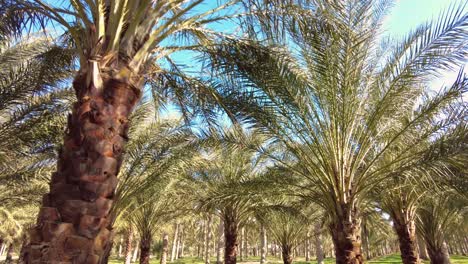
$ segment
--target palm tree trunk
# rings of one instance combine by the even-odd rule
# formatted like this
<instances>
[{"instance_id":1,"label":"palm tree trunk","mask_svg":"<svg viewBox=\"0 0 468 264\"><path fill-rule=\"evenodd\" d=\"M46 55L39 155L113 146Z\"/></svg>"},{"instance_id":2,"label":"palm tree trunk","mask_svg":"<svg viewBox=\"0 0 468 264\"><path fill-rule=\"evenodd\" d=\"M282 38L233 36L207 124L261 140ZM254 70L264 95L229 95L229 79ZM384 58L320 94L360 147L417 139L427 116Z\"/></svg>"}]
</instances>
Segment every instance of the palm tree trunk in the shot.
<instances>
[{"instance_id":1,"label":"palm tree trunk","mask_svg":"<svg viewBox=\"0 0 468 264\"><path fill-rule=\"evenodd\" d=\"M449 254L447 245L444 241L441 246L428 245L428 247L427 247L430 260L430 264L450 264Z\"/></svg>"},{"instance_id":2,"label":"palm tree trunk","mask_svg":"<svg viewBox=\"0 0 468 264\"><path fill-rule=\"evenodd\" d=\"M174 234L172 244L172 248L170 261L173 262L175 259L176 253L177 241L178 239L179 225L180 224L176 223L174 225Z\"/></svg>"},{"instance_id":3,"label":"palm tree trunk","mask_svg":"<svg viewBox=\"0 0 468 264\"><path fill-rule=\"evenodd\" d=\"M261 238L261 258L260 263L263 264L266 262L267 245L267 241L266 230L263 224L261 226L261 230L260 234Z\"/></svg>"},{"instance_id":4,"label":"palm tree trunk","mask_svg":"<svg viewBox=\"0 0 468 264\"><path fill-rule=\"evenodd\" d=\"M244 227L243 230L243 242L244 242L243 246L244 252L244 257L246 261L249 256L249 251L248 236L247 232Z\"/></svg>"},{"instance_id":5,"label":"palm tree trunk","mask_svg":"<svg viewBox=\"0 0 468 264\"><path fill-rule=\"evenodd\" d=\"M136 262L136 261L138 257L138 252L140 248L140 242L138 241L136 241L136 245L135 245L132 258L132 262Z\"/></svg>"},{"instance_id":6,"label":"palm tree trunk","mask_svg":"<svg viewBox=\"0 0 468 264\"><path fill-rule=\"evenodd\" d=\"M122 249L123 241L123 237L121 237L120 240L118 251L118 258L121 258L122 256Z\"/></svg>"},{"instance_id":7,"label":"palm tree trunk","mask_svg":"<svg viewBox=\"0 0 468 264\"><path fill-rule=\"evenodd\" d=\"M3 239L1 237L0 239L0 256L2 256L5 249L5 245L6 246Z\"/></svg>"},{"instance_id":8,"label":"palm tree trunk","mask_svg":"<svg viewBox=\"0 0 468 264\"><path fill-rule=\"evenodd\" d=\"M322 240L322 236L321 234L322 232L320 223L316 223L314 227L315 244L317 263L320 264L324 264L324 256Z\"/></svg>"},{"instance_id":9,"label":"palm tree trunk","mask_svg":"<svg viewBox=\"0 0 468 264\"><path fill-rule=\"evenodd\" d=\"M222 256L222 252L224 245L223 241L224 235L224 223L222 219L221 218L218 228L218 234L217 253L217 260L216 264L221 264L223 263Z\"/></svg>"},{"instance_id":10,"label":"palm tree trunk","mask_svg":"<svg viewBox=\"0 0 468 264\"><path fill-rule=\"evenodd\" d=\"M7 264L11 264L13 261L13 243L10 243L8 247L8 248L5 261L4 263Z\"/></svg>"},{"instance_id":11,"label":"palm tree trunk","mask_svg":"<svg viewBox=\"0 0 468 264\"><path fill-rule=\"evenodd\" d=\"M241 263L244 259L244 245L245 247L244 242L245 230L242 226L241 230L240 239L239 249L240 259Z\"/></svg>"},{"instance_id":12,"label":"palm tree trunk","mask_svg":"<svg viewBox=\"0 0 468 264\"><path fill-rule=\"evenodd\" d=\"M152 238L151 234L142 234L140 244L140 264L149 264L150 262L150 253Z\"/></svg>"},{"instance_id":13,"label":"palm tree trunk","mask_svg":"<svg viewBox=\"0 0 468 264\"><path fill-rule=\"evenodd\" d=\"M176 244L175 259L177 260L179 257L179 253L181 241L182 236L183 232L183 226L181 223L179 226L179 230Z\"/></svg>"},{"instance_id":14,"label":"palm tree trunk","mask_svg":"<svg viewBox=\"0 0 468 264\"><path fill-rule=\"evenodd\" d=\"M130 264L131 262L131 256L133 240L133 228L130 228L129 231L126 243L125 252L125 264Z\"/></svg>"},{"instance_id":15,"label":"palm tree trunk","mask_svg":"<svg viewBox=\"0 0 468 264\"><path fill-rule=\"evenodd\" d=\"M115 190L118 181L117 176L122 162L124 146L128 140L128 118L140 96L139 90L132 86L115 79L105 79L101 89L97 89L92 83L88 85L86 76L79 76L74 79L73 85L78 99L69 115L67 129L63 146L59 154L57 170L51 177L50 192L44 195L36 226L31 232L31 240L28 246L26 256L26 263L51 262L98 263L105 253L106 246L110 241L112 231L107 228L108 218L113 203Z\"/></svg>"},{"instance_id":16,"label":"palm tree trunk","mask_svg":"<svg viewBox=\"0 0 468 264\"><path fill-rule=\"evenodd\" d=\"M331 223L330 228L334 246L337 264L356 264L364 262L361 250L361 222L357 208L349 208L350 204L341 204L340 212L337 216L333 223Z\"/></svg>"},{"instance_id":17,"label":"palm tree trunk","mask_svg":"<svg viewBox=\"0 0 468 264\"><path fill-rule=\"evenodd\" d=\"M420 263L417 247L415 225L414 221L406 219L403 213L401 212L392 211L390 215L392 219L394 228L397 234L398 238L401 256L403 264L411 264Z\"/></svg>"},{"instance_id":18,"label":"palm tree trunk","mask_svg":"<svg viewBox=\"0 0 468 264\"><path fill-rule=\"evenodd\" d=\"M208 218L208 221L206 226L205 245L205 264L210 264L211 246L210 248L211 234L211 228L213 219L211 213Z\"/></svg>"},{"instance_id":19,"label":"palm tree trunk","mask_svg":"<svg viewBox=\"0 0 468 264\"><path fill-rule=\"evenodd\" d=\"M232 215L224 215L224 226L225 248L225 254L224 261L225 259L225 264L236 264L237 260L237 249L238 243L237 239L238 233L238 224L236 218L231 216Z\"/></svg>"},{"instance_id":20,"label":"palm tree trunk","mask_svg":"<svg viewBox=\"0 0 468 264\"><path fill-rule=\"evenodd\" d=\"M160 264L166 264L167 260L168 248L169 241L168 243L168 234L164 232L163 237L162 250Z\"/></svg>"},{"instance_id":21,"label":"palm tree trunk","mask_svg":"<svg viewBox=\"0 0 468 264\"><path fill-rule=\"evenodd\" d=\"M425 243L422 237L417 237L417 241L419 253L420 258L423 260L429 260L428 255Z\"/></svg>"},{"instance_id":22,"label":"palm tree trunk","mask_svg":"<svg viewBox=\"0 0 468 264\"><path fill-rule=\"evenodd\" d=\"M106 264L109 262L109 258L111 254L114 242L113 240L114 236L113 232L111 232L111 236L109 237L109 241L105 247L104 248L104 252L102 256L99 261L99 264ZM109 224L107 228L108 230L112 230L113 229L111 224Z\"/></svg>"},{"instance_id":23,"label":"palm tree trunk","mask_svg":"<svg viewBox=\"0 0 468 264\"><path fill-rule=\"evenodd\" d=\"M304 249L305 251L304 253L305 257L305 261L308 262L310 261L310 233L311 232L307 231L305 243Z\"/></svg>"},{"instance_id":24,"label":"palm tree trunk","mask_svg":"<svg viewBox=\"0 0 468 264\"><path fill-rule=\"evenodd\" d=\"M178 241L177 250L177 259L182 258L183 258L183 251L185 236L185 229L183 225L181 225L180 229L181 229Z\"/></svg>"},{"instance_id":25,"label":"palm tree trunk","mask_svg":"<svg viewBox=\"0 0 468 264\"><path fill-rule=\"evenodd\" d=\"M25 263L25 256L26 250L28 243L28 237L27 233L23 233L22 237L22 241L19 255L18 259L18 263L20 264Z\"/></svg>"},{"instance_id":26,"label":"palm tree trunk","mask_svg":"<svg viewBox=\"0 0 468 264\"><path fill-rule=\"evenodd\" d=\"M283 263L286 264L291 264L293 260L291 249L291 246L289 245L283 245L283 244L281 245L282 251L282 255Z\"/></svg>"},{"instance_id":27,"label":"palm tree trunk","mask_svg":"<svg viewBox=\"0 0 468 264\"><path fill-rule=\"evenodd\" d=\"M366 259L369 260L372 258L369 248L370 247L369 242L369 233L367 227L366 221L363 221L362 228L363 246L365 254Z\"/></svg>"},{"instance_id":28,"label":"palm tree trunk","mask_svg":"<svg viewBox=\"0 0 468 264\"><path fill-rule=\"evenodd\" d=\"M182 240L181 245L181 246L179 254L179 258L184 258L185 241L185 232Z\"/></svg>"}]
</instances>

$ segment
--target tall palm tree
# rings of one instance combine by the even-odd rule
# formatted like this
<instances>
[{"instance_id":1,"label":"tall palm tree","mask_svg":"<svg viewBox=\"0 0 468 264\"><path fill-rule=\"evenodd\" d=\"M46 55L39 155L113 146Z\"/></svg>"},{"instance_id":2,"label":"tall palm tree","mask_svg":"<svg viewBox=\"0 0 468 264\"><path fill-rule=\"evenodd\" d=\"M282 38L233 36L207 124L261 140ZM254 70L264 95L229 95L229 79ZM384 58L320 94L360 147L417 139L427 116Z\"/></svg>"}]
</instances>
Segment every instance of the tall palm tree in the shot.
<instances>
[{"instance_id":1,"label":"tall palm tree","mask_svg":"<svg viewBox=\"0 0 468 264\"><path fill-rule=\"evenodd\" d=\"M442 132L440 138L414 147L410 152L419 152L418 147L429 144L429 150L421 157L417 163L403 164L393 169L392 175L380 184L374 189L375 195L382 209L390 215L395 230L399 238L401 255L403 263L415 263L419 261L416 237L416 213L423 197L429 192L438 192L441 181L440 179L447 178L453 173L449 168L459 168L456 170L463 170L467 167L459 161L466 159L466 147L462 142L466 141L468 134L466 130L466 125L462 123L457 127L448 128ZM419 132L414 130L413 135ZM465 82L463 86L468 85ZM466 78L463 82L468 81Z\"/></svg>"},{"instance_id":2,"label":"tall palm tree","mask_svg":"<svg viewBox=\"0 0 468 264\"><path fill-rule=\"evenodd\" d=\"M297 190L307 195L327 212L331 220L330 227L335 248L337 263L363 263L360 229L361 224L360 209L362 202L369 198L369 190L391 175L393 169L402 164L410 165L420 160L428 149L423 143L462 120L464 115L463 106L456 101L467 90L461 77L454 86L443 90L435 95L425 96L428 91L427 83L441 70L456 67L463 63L468 51L468 16L464 5L454 6L442 14L437 21L425 24L410 33L401 41L379 42L382 20L388 10L387 1L330 1L322 0L305 6L294 6L296 12L282 12L287 37L283 39L287 46L266 46L256 41L227 41L224 46L212 50L212 66L217 67L222 74L231 73L229 77L222 77L230 91L224 98L225 104L237 109L239 114L244 114L247 120L255 121L258 126L275 136L295 158L297 165L287 167L302 179L297 186ZM417 128L421 133L413 134Z\"/></svg>"},{"instance_id":3,"label":"tall palm tree","mask_svg":"<svg viewBox=\"0 0 468 264\"><path fill-rule=\"evenodd\" d=\"M154 79L153 84L173 88L173 96L185 105L197 98L205 104L215 98L213 91L196 78L184 75L179 66L170 58L170 54L185 48L195 50L200 46L208 44L215 34L203 25L220 19L214 14L231 3L205 11L194 11L204 0L165 0L161 1L139 0L134 1L120 0L80 0L53 6L46 1L30 0L28 8L45 15L61 25L71 35L79 60L79 70L72 83L77 98L69 116L63 146L59 154L57 170L52 176L49 193L45 195L38 219L38 225L33 231L26 263L64 261L98 263L103 257L112 235L107 227L115 193L117 177L122 163L124 148L128 138L129 116L143 93L142 87L148 79ZM183 45L173 45L180 42L173 42L175 37L183 37ZM195 93L203 96L195 97L188 96Z\"/></svg>"},{"instance_id":4,"label":"tall palm tree","mask_svg":"<svg viewBox=\"0 0 468 264\"><path fill-rule=\"evenodd\" d=\"M442 264L449 264L450 262L448 248L446 243L450 233L458 233L465 228L464 225L463 219L466 219L466 206L463 206L465 201L451 191L449 190L441 195L433 196L429 196L425 199L425 202L418 211L417 224L417 229L424 241L427 249L431 264L439 263Z\"/></svg>"},{"instance_id":5,"label":"tall palm tree","mask_svg":"<svg viewBox=\"0 0 468 264\"><path fill-rule=\"evenodd\" d=\"M304 232L308 225L310 218L305 216L301 211L290 207L278 206L265 207L258 215L261 221L264 224L271 235L280 245L282 252L283 264L291 264L293 260L293 253L296 246L302 242L306 237L306 232Z\"/></svg>"},{"instance_id":6,"label":"tall palm tree","mask_svg":"<svg viewBox=\"0 0 468 264\"><path fill-rule=\"evenodd\" d=\"M202 151L206 160L205 164L196 169L190 174L191 178L183 184L191 186L191 188L186 188L191 194L198 209L207 212L214 212L222 219L224 227L224 261L228 264L235 264L237 260L238 246L238 232L240 227L258 206L263 203L263 194L258 191L264 172L262 168L265 161L264 157L258 155L256 148L267 142L267 138L257 131L244 131L239 126L229 129L222 129L218 131L212 131L202 145L205 147Z\"/></svg>"}]
</instances>

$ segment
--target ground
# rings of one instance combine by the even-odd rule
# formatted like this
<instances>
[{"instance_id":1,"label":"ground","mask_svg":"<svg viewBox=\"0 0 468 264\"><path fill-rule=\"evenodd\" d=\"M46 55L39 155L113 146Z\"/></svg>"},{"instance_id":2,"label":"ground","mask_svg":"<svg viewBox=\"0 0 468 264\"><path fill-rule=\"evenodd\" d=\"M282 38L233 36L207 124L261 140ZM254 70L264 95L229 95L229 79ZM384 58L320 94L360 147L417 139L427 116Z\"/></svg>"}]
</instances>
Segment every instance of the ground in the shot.
<instances>
[{"instance_id":1,"label":"ground","mask_svg":"<svg viewBox=\"0 0 468 264\"><path fill-rule=\"evenodd\" d=\"M401 259L399 255L395 254L396 255L391 255L380 258L367 261L367 263L378 264L402 264ZM168 262L168 264L202 264L204 263L201 259L197 258L187 257L174 262ZM468 264L468 256L451 256L451 264ZM250 258L246 261L242 262L238 261L238 263L247 264L259 264L258 258ZM294 264L312 264L316 263L315 261L305 262L303 258L300 258L296 261L294 261ZM108 264L122 264L124 260L111 260ZM267 263L281 263L280 259L271 259L271 257ZM335 263L334 259L328 258L325 260L325 264L330 264ZM159 264L159 260L156 259L151 260L151 264ZM212 258L211 263L215 264L216 260ZM423 263L429 263L427 260Z\"/></svg>"}]
</instances>

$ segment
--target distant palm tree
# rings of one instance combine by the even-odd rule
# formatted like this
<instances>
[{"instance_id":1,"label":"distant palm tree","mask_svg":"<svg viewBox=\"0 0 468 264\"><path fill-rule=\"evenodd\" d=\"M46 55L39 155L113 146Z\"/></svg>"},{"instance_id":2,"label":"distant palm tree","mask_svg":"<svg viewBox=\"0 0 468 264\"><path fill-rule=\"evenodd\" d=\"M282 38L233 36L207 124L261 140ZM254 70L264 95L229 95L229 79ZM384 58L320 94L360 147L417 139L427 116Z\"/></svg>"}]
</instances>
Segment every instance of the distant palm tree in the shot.
<instances>
[{"instance_id":1,"label":"distant palm tree","mask_svg":"<svg viewBox=\"0 0 468 264\"><path fill-rule=\"evenodd\" d=\"M452 168L459 170L466 170L466 165L461 160L467 159L466 147L462 142L466 141L468 134L466 130L466 124L462 123L457 126L446 128L440 135L438 140L431 139L414 146L409 152L421 153L421 149L427 149L424 154L421 154L418 162L403 163L394 168L390 176L375 187L372 193L381 208L390 215L395 230L399 238L401 255L404 263L413 263L418 261L418 254L416 236L416 213L424 197L433 192L438 193L443 183L443 179L450 178L453 172ZM462 85L467 86L468 79L464 79ZM419 131L414 131L413 134L419 133ZM405 144L404 139L400 144ZM389 155L388 159L392 159Z\"/></svg>"},{"instance_id":2,"label":"distant palm tree","mask_svg":"<svg viewBox=\"0 0 468 264\"><path fill-rule=\"evenodd\" d=\"M299 210L286 206L287 207L279 206L272 206L270 207L265 207L258 212L259 218L263 224L264 224L274 240L278 242L281 248L283 261L284 264L291 264L293 261L293 253L296 247L306 239L306 233L305 231L310 223L310 216L306 216Z\"/></svg>"},{"instance_id":3,"label":"distant palm tree","mask_svg":"<svg viewBox=\"0 0 468 264\"><path fill-rule=\"evenodd\" d=\"M428 196L424 199L424 203L418 211L417 222L417 229L424 241L427 249L431 264L449 264L450 262L447 241L451 233L452 234L457 234L457 236L462 236L466 230L466 224L463 219L466 219L467 215L466 206L464 206L466 200L461 199L459 196L450 191L449 191L432 196Z\"/></svg>"},{"instance_id":4,"label":"distant palm tree","mask_svg":"<svg viewBox=\"0 0 468 264\"><path fill-rule=\"evenodd\" d=\"M256 41L226 41L224 46L213 48L211 64L221 72L220 80L225 81L225 104L244 115L246 121L263 129L277 138L297 162L283 164L289 171L297 192L323 207L331 220L329 226L333 239L337 263L362 263L361 240L361 204L370 198L370 190L392 175L393 170L403 164L410 166L420 161L431 148L424 143L467 118L461 98L467 87L464 78L460 77L453 86L431 95L427 83L442 70L455 68L463 64L468 53L468 18L465 5L453 6L435 22L425 24L410 33L401 41L380 41L383 17L389 9L388 1L328 1L324 0L289 6L281 14L283 28L271 26L262 28L280 31L286 35L283 39L272 34L264 43L285 44L268 46ZM276 21L273 16L260 16L262 26ZM221 75L230 73L229 78Z\"/></svg>"},{"instance_id":5,"label":"distant palm tree","mask_svg":"<svg viewBox=\"0 0 468 264\"><path fill-rule=\"evenodd\" d=\"M201 143L202 153L206 162L193 170L190 181L185 182L185 191L190 193L198 209L207 212L215 212L222 219L224 227L224 260L226 264L236 264L239 246L238 235L240 227L263 201L262 193L258 192L258 188L264 188L261 183L265 172L263 167L265 160L255 149L267 142L267 138L257 131L244 131L239 126L229 129L223 129L211 133L205 143Z\"/></svg>"}]
</instances>

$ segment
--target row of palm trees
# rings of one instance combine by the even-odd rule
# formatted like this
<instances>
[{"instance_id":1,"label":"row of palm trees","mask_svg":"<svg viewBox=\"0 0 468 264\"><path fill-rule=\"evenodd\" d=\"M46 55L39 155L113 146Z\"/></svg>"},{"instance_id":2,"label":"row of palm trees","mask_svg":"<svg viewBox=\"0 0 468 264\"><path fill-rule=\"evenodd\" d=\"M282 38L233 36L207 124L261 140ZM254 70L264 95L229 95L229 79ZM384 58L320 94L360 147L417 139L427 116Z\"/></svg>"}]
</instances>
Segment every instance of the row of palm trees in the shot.
<instances>
[{"instance_id":1,"label":"row of palm trees","mask_svg":"<svg viewBox=\"0 0 468 264\"><path fill-rule=\"evenodd\" d=\"M2 135L0 155L3 205L6 209L29 204L28 195L41 204L36 223L20 256L24 263L46 262L107 263L114 240L114 228L120 222L128 222L140 236L140 263L148 263L154 237L163 223L195 211L219 216L223 222L225 244L224 261L229 264L237 262L239 227L254 216L282 248L283 262L292 262L291 252L308 228L318 223L330 232L337 263L363 263L370 247L371 214L388 215L395 231L404 263L418 263L416 232L420 233L433 263L446 263L448 259L446 243L457 230L466 230L462 209L466 204L466 185L462 179L466 174L466 105L463 99L468 80L461 71L454 84L434 94L427 85L441 70L456 68L463 64L467 54L468 20L465 5L451 6L439 19L418 28L401 41L382 40L381 24L389 6L388 1L231 1L207 11L201 0L71 1L70 6L52 6L41 1L2 1L2 72L1 123ZM26 29L58 24L67 32L57 40L41 35L18 44L16 37ZM202 54L202 74L195 75L174 61L171 55L182 50ZM169 100L181 108L184 122L161 120L154 110ZM209 24L237 18L243 35L218 33L210 29ZM233 124L229 130L218 125L228 119ZM48 194L43 180L51 172ZM59 148L58 160L53 154ZM437 198L450 197L449 202Z\"/></svg>"}]
</instances>

